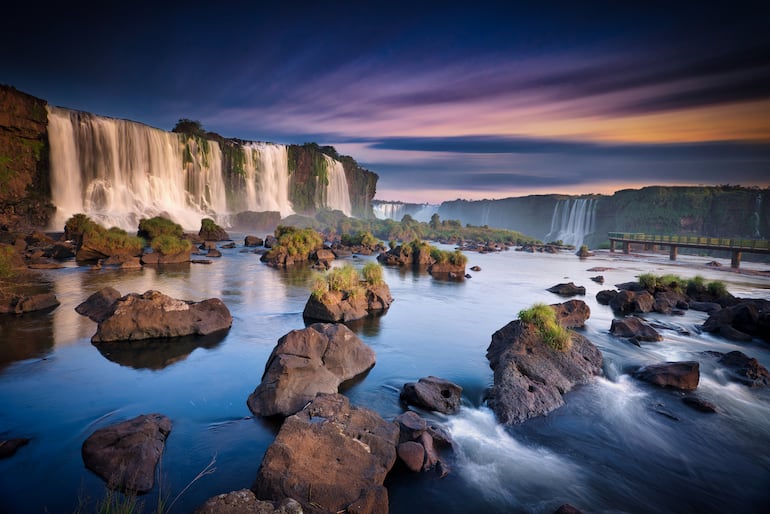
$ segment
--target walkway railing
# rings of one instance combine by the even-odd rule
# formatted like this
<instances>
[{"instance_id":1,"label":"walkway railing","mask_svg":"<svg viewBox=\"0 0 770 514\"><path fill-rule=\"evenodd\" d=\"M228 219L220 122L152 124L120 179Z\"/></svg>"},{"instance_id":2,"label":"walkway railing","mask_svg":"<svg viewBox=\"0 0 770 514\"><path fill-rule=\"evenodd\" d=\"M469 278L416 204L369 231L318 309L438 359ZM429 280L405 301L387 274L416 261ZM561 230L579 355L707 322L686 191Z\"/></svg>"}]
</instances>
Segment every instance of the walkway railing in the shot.
<instances>
[{"instance_id":1,"label":"walkway railing","mask_svg":"<svg viewBox=\"0 0 770 514\"><path fill-rule=\"evenodd\" d=\"M731 251L732 255L731 267L739 268L742 252L761 253L770 253L770 241L762 239L714 238L710 237L692 236L657 235L639 233L632 233L610 232L608 236L610 241L610 251L614 253L616 241L624 244L623 253L630 253L631 243L643 244L647 247L666 246L670 247L670 260L676 260L678 247L696 248L703 249Z\"/></svg>"}]
</instances>

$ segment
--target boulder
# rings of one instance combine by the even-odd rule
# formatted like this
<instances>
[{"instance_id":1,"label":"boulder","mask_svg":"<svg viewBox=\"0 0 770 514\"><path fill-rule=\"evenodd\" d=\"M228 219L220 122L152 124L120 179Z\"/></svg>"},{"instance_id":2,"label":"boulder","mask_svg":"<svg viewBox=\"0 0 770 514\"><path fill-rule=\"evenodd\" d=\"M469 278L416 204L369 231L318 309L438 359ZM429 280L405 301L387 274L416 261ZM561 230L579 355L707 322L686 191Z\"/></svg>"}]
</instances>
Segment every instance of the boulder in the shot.
<instances>
[{"instance_id":1,"label":"boulder","mask_svg":"<svg viewBox=\"0 0 770 514\"><path fill-rule=\"evenodd\" d=\"M421 443L414 441L406 441L398 445L397 452L398 457L406 466L410 471L417 472L421 472L425 461L425 449Z\"/></svg>"},{"instance_id":2,"label":"boulder","mask_svg":"<svg viewBox=\"0 0 770 514\"><path fill-rule=\"evenodd\" d=\"M264 242L264 240L263 239L256 236L247 235L244 239L244 246L249 247L256 247L263 246Z\"/></svg>"},{"instance_id":3,"label":"boulder","mask_svg":"<svg viewBox=\"0 0 770 514\"><path fill-rule=\"evenodd\" d=\"M487 394L489 404L501 423L509 425L520 423L537 416L545 415L564 404L563 395L579 384L587 383L602 373L602 354L586 337L576 333L571 334L571 347L565 351L555 350L546 344L533 326L514 320L493 334L491 343L487 350L487 357L494 372L494 384Z\"/></svg>"},{"instance_id":4,"label":"boulder","mask_svg":"<svg viewBox=\"0 0 770 514\"><path fill-rule=\"evenodd\" d=\"M629 316L622 319L613 319L611 323L610 331L614 336L629 338L636 342L643 341L652 342L661 341L664 339L654 328L635 316Z\"/></svg>"},{"instance_id":5,"label":"boulder","mask_svg":"<svg viewBox=\"0 0 770 514\"><path fill-rule=\"evenodd\" d=\"M696 361L684 361L680 362L669 362L644 366L635 371L633 374L636 378L664 388L672 388L687 391L691 391L697 388L699 381L699 363Z\"/></svg>"},{"instance_id":6,"label":"boulder","mask_svg":"<svg viewBox=\"0 0 770 514\"><path fill-rule=\"evenodd\" d=\"M623 289L613 295L609 302L609 305L615 313L621 314L642 313L651 312L654 304L654 297L647 290L637 291Z\"/></svg>"},{"instance_id":7,"label":"boulder","mask_svg":"<svg viewBox=\"0 0 770 514\"><path fill-rule=\"evenodd\" d=\"M608 305L612 300L618 293L617 291L613 290L601 290L596 295L596 299L599 304L604 305Z\"/></svg>"},{"instance_id":8,"label":"boulder","mask_svg":"<svg viewBox=\"0 0 770 514\"><path fill-rule=\"evenodd\" d=\"M739 351L732 351L721 356L718 362L729 370L732 379L750 387L765 387L770 385L770 374L767 369L758 362L756 358L752 358Z\"/></svg>"},{"instance_id":9,"label":"boulder","mask_svg":"<svg viewBox=\"0 0 770 514\"><path fill-rule=\"evenodd\" d=\"M706 312L707 314L711 314L721 309L722 307L719 303L713 302L706 302L690 300L688 304L689 309L702 312Z\"/></svg>"},{"instance_id":10,"label":"boulder","mask_svg":"<svg viewBox=\"0 0 770 514\"><path fill-rule=\"evenodd\" d=\"M562 303L550 305L555 312L557 321L563 328L579 328L584 326L586 321L590 316L590 307L582 300L574 299Z\"/></svg>"},{"instance_id":11,"label":"boulder","mask_svg":"<svg viewBox=\"0 0 770 514\"><path fill-rule=\"evenodd\" d=\"M230 240L230 236L224 229L209 218L204 218L202 221L201 227L198 233L198 236L205 241L219 241Z\"/></svg>"},{"instance_id":12,"label":"boulder","mask_svg":"<svg viewBox=\"0 0 770 514\"><path fill-rule=\"evenodd\" d=\"M670 289L663 290L657 291L654 293L653 311L665 314L671 314L675 310L689 309L689 305L687 296L680 292Z\"/></svg>"},{"instance_id":13,"label":"boulder","mask_svg":"<svg viewBox=\"0 0 770 514\"><path fill-rule=\"evenodd\" d=\"M278 504L270 502L258 500L253 492L248 489L243 489L224 494L220 494L211 498L193 512L193 514L302 514L303 512L301 505L293 499L286 499Z\"/></svg>"},{"instance_id":14,"label":"boulder","mask_svg":"<svg viewBox=\"0 0 770 514\"><path fill-rule=\"evenodd\" d=\"M411 382L404 385L400 395L401 400L408 404L431 411L437 411L446 414L450 414L458 412L460 408L462 388L458 385L444 379L433 376L419 378L418 382Z\"/></svg>"},{"instance_id":15,"label":"boulder","mask_svg":"<svg viewBox=\"0 0 770 514\"><path fill-rule=\"evenodd\" d=\"M732 340L747 341L754 337L759 337L770 342L770 301L762 299L739 299L737 304L710 312L709 318L704 323L702 327L704 331L720 334Z\"/></svg>"},{"instance_id":16,"label":"boulder","mask_svg":"<svg viewBox=\"0 0 770 514\"><path fill-rule=\"evenodd\" d=\"M557 294L561 296L566 296L585 295L585 291L586 291L584 286L577 286L572 282L567 283L561 283L553 286L547 289L550 292Z\"/></svg>"},{"instance_id":17,"label":"boulder","mask_svg":"<svg viewBox=\"0 0 770 514\"><path fill-rule=\"evenodd\" d=\"M315 323L304 329L292 331L280 338L267 361L261 382L249 397L247 403L250 410L257 416L290 415L300 410L319 393L337 393L340 384L369 370L375 363L375 352L360 340L356 334L343 324Z\"/></svg>"},{"instance_id":18,"label":"boulder","mask_svg":"<svg viewBox=\"0 0 770 514\"><path fill-rule=\"evenodd\" d=\"M0 459L8 458L14 455L18 449L28 444L31 439L25 438L15 438L11 439L5 440L0 440Z\"/></svg>"},{"instance_id":19,"label":"boulder","mask_svg":"<svg viewBox=\"0 0 770 514\"><path fill-rule=\"evenodd\" d=\"M15 294L5 297L0 297L0 314L20 314L56 308L60 303L54 293L40 293L29 295L19 295Z\"/></svg>"},{"instance_id":20,"label":"boulder","mask_svg":"<svg viewBox=\"0 0 770 514\"><path fill-rule=\"evenodd\" d=\"M258 498L274 501L292 498L301 504L303 509L309 512L325 512L388 513L388 494L382 483L395 462L399 430L396 424L384 420L376 413L368 409L351 407L347 398L339 394L320 394L297 414L287 417L275 439L264 455L253 489Z\"/></svg>"},{"instance_id":21,"label":"boulder","mask_svg":"<svg viewBox=\"0 0 770 514\"><path fill-rule=\"evenodd\" d=\"M76 312L80 314L88 317L92 320L98 323L102 321L111 315L113 306L121 296L120 292L111 287L106 287L89 296L89 297L75 308Z\"/></svg>"},{"instance_id":22,"label":"boulder","mask_svg":"<svg viewBox=\"0 0 770 514\"><path fill-rule=\"evenodd\" d=\"M169 418L160 414L141 415L108 427L97 430L86 439L82 446L82 457L86 467L106 481L109 488L134 493L145 493L151 490L154 484L155 468L161 456L172 425Z\"/></svg>"},{"instance_id":23,"label":"boulder","mask_svg":"<svg viewBox=\"0 0 770 514\"><path fill-rule=\"evenodd\" d=\"M213 298L198 302L185 301L172 298L158 291L150 290L142 294L131 293L122 297L115 301L108 317L99 322L96 333L92 338L92 343L115 341L125 341L155 338L167 338L191 335L206 335L229 329L232 323L232 317L226 305L219 299Z\"/></svg>"},{"instance_id":24,"label":"boulder","mask_svg":"<svg viewBox=\"0 0 770 514\"><path fill-rule=\"evenodd\" d=\"M590 277L590 281L591 280L599 284L603 284L604 282L604 277L601 275L596 275L598 276Z\"/></svg>"}]
</instances>

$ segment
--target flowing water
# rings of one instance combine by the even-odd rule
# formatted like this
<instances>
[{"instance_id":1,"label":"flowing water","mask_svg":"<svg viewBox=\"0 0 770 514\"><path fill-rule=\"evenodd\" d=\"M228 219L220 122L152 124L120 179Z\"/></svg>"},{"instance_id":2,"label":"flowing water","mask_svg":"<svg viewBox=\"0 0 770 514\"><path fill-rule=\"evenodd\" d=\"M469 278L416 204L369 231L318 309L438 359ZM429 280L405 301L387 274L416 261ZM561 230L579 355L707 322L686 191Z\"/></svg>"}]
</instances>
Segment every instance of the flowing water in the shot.
<instances>
[{"instance_id":1,"label":"flowing water","mask_svg":"<svg viewBox=\"0 0 770 514\"><path fill-rule=\"evenodd\" d=\"M447 426L455 441L454 449L441 455L452 470L443 480L432 473L414 475L397 466L386 481L392 513L433 512L552 512L566 501L588 512L764 512L770 488L770 392L731 383L705 350L741 350L770 368L770 346L760 341L740 345L697 330L707 315L692 311L678 317L650 314L648 318L666 325L663 342L635 346L608 333L613 313L595 301L595 293L646 272L723 280L734 295L768 298L770 278L704 267L705 258L682 256L673 264L666 255L625 256L605 252L582 262L570 253L547 255L509 251L496 254L469 254L469 265L483 268L464 282L446 282L406 270L386 267L384 275L395 300L387 314L350 325L376 353L377 363L371 371L344 391L354 405L369 407L389 420L405 410L398 397L402 384L433 374L463 386L463 405L459 415L422 414ZM209 265L188 265L177 269L129 271L93 270L70 263L64 269L43 271L62 304L52 312L1 318L0 373L0 436L32 438L15 456L0 461L0 512L73 512L79 502L104 496L104 483L84 467L80 452L83 441L96 429L145 413L160 412L173 421L154 490L141 498L150 510L160 495L172 499L215 457L215 472L196 481L175 503L173 512L189 512L212 495L252 486L261 458L279 428L274 422L252 417L245 401L259 382L269 354L282 334L305 326L301 315L313 276L306 268L284 271L271 268L240 248L222 250L225 256ZM601 349L604 357L604 376L567 394L565 406L543 417L509 428L501 427L483 403L484 391L493 381L485 354L493 333L535 302L557 303L564 300L545 289L566 280L586 287L591 316L582 332ZM109 285L124 293L156 289L183 300L223 299L235 317L227 335L126 348L100 348L89 343L97 324L73 311L89 294ZM685 406L678 392L659 389L631 378L627 371L643 364L694 359L702 364L697 395L717 405L718 414L703 414ZM592 282L592 266L606 266L604 286ZM373 256L335 261L362 266Z\"/></svg>"},{"instance_id":2,"label":"flowing water","mask_svg":"<svg viewBox=\"0 0 770 514\"><path fill-rule=\"evenodd\" d=\"M593 233L595 229L597 200L592 198L560 199L555 206L551 224L551 229L544 239L548 241L562 240L565 245L574 245L577 249L582 245L585 237Z\"/></svg>"}]
</instances>

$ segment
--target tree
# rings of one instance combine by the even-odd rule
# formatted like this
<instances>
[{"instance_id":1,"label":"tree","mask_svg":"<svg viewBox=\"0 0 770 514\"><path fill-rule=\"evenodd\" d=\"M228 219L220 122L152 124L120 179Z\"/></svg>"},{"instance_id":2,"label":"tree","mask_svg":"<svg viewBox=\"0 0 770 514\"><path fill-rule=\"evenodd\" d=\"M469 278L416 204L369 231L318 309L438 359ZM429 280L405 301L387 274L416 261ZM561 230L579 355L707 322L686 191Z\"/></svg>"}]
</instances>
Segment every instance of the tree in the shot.
<instances>
[{"instance_id":1,"label":"tree","mask_svg":"<svg viewBox=\"0 0 770 514\"><path fill-rule=\"evenodd\" d=\"M430 227L435 230L437 229L440 223L439 215L435 212L431 217L429 223Z\"/></svg>"},{"instance_id":2,"label":"tree","mask_svg":"<svg viewBox=\"0 0 770 514\"><path fill-rule=\"evenodd\" d=\"M187 119L183 118L184 119L180 119L172 130L172 132L196 135L201 137L205 136L205 132L200 121L196 120Z\"/></svg>"}]
</instances>

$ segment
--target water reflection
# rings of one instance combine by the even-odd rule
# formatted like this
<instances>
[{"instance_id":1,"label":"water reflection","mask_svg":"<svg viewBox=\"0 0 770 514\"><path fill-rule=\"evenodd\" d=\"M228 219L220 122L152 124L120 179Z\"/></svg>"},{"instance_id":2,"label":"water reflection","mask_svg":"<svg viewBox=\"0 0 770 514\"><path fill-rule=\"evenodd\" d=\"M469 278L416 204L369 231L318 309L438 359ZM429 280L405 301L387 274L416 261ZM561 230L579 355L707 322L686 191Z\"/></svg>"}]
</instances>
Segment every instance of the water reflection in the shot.
<instances>
[{"instance_id":1,"label":"water reflection","mask_svg":"<svg viewBox=\"0 0 770 514\"><path fill-rule=\"evenodd\" d=\"M49 354L53 348L53 323L50 309L46 312L34 312L21 315L2 315L0 326L0 370L17 361L33 358L39 358Z\"/></svg>"},{"instance_id":2,"label":"water reflection","mask_svg":"<svg viewBox=\"0 0 770 514\"><path fill-rule=\"evenodd\" d=\"M105 358L120 365L137 369L159 370L184 360L197 348L212 349L218 346L226 336L227 332L220 333L203 336L189 336L171 339L151 339L136 341L129 341L102 343L94 345Z\"/></svg>"}]
</instances>

